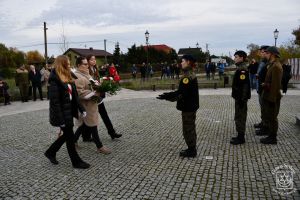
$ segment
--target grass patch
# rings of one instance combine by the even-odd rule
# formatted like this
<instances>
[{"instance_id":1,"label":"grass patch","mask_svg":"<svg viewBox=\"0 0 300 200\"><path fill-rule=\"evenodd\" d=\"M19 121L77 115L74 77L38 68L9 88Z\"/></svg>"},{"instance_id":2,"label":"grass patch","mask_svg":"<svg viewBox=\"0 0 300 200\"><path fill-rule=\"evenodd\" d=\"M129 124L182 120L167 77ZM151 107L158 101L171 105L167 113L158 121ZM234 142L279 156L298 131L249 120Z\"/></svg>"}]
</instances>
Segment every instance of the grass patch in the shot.
<instances>
[{"instance_id":1,"label":"grass patch","mask_svg":"<svg viewBox=\"0 0 300 200\"><path fill-rule=\"evenodd\" d=\"M143 81L139 78L135 79L123 80L121 84L121 87L128 89L135 90L153 90L154 84L156 90L168 90L177 89L179 84L179 79L166 79L154 78ZM199 88L214 88L214 83L216 82L218 88L224 87L224 83L223 80L216 79L214 80L208 80L207 81L205 77L198 77L198 80ZM230 86L230 80L229 83L226 87ZM231 79L230 77L229 80Z\"/></svg>"}]
</instances>

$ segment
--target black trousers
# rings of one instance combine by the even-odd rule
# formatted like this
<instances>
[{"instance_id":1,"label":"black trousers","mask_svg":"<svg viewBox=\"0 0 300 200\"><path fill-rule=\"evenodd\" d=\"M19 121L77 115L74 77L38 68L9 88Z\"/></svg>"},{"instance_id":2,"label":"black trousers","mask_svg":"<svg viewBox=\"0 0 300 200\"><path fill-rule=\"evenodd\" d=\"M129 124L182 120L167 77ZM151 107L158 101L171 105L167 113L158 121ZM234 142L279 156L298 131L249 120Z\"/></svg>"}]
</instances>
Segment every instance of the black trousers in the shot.
<instances>
[{"instance_id":1,"label":"black trousers","mask_svg":"<svg viewBox=\"0 0 300 200\"><path fill-rule=\"evenodd\" d=\"M112 124L105 107L104 102L102 102L102 103L98 105L98 112L99 112L102 119L105 125L107 130L108 130L108 134L111 135L115 134L115 131ZM91 137L91 133L85 132L83 132L82 135L83 138L86 139L92 138Z\"/></svg>"},{"instance_id":2,"label":"black trousers","mask_svg":"<svg viewBox=\"0 0 300 200\"><path fill-rule=\"evenodd\" d=\"M99 148L103 147L103 145L99 137L98 132L97 126L90 127L88 126L84 123L76 130L75 135L75 142L77 142L81 134L87 134L87 133L92 135L93 140L95 143L98 149Z\"/></svg>"},{"instance_id":3,"label":"black trousers","mask_svg":"<svg viewBox=\"0 0 300 200\"><path fill-rule=\"evenodd\" d=\"M33 92L33 100L36 100L36 89L38 89L40 98L42 101L43 97L42 92L42 88L41 84L36 84L38 85L32 84Z\"/></svg>"},{"instance_id":4,"label":"black trousers","mask_svg":"<svg viewBox=\"0 0 300 200\"><path fill-rule=\"evenodd\" d=\"M73 127L62 127L63 135L58 138L57 139L49 148L46 152L50 155L54 157L64 143L66 142L67 150L70 158L73 165L78 163L82 161L77 152L75 148L75 138L73 130Z\"/></svg>"}]
</instances>

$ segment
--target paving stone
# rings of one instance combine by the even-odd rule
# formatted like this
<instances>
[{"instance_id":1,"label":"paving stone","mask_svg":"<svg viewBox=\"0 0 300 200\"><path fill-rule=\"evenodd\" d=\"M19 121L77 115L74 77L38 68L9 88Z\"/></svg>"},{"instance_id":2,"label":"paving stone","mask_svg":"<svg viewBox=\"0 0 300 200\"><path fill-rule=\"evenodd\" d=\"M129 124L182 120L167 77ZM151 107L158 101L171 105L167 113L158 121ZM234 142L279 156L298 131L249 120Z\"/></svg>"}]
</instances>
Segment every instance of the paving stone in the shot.
<instances>
[{"instance_id":1,"label":"paving stone","mask_svg":"<svg viewBox=\"0 0 300 200\"><path fill-rule=\"evenodd\" d=\"M59 129L51 127L48 122L48 110L44 110L0 116L0 199L202 199L228 199L232 198L251 199L299 199L298 191L286 197L273 191L276 186L276 180L271 171L283 164L288 164L295 169L294 181L296 189L300 187L300 173L299 169L300 151L299 147L300 141L299 127L294 123L295 115L300 112L300 105L299 96L288 95L283 97L279 117L278 145L262 145L259 141L260 137L255 136L253 124L258 122L260 114L256 95L248 102L248 112L246 138L246 144L239 146L233 146L229 144L230 138L235 135L234 120L234 101L227 95L200 96L200 108L197 114L197 142L198 156L194 159L183 159L179 157L179 150L186 148L182 135L181 114L175 107L175 103L160 101L151 98L120 100L105 102L109 115L117 131L124 135L119 139L111 140L102 122L98 125L99 134L103 143L112 149L113 153L109 155L97 154L95 144L79 142L80 148L78 152L83 159L93 166L87 170L73 170L65 145L57 154L59 165L53 166L42 154L56 138ZM213 160L207 160L206 156L211 156Z\"/></svg>"}]
</instances>

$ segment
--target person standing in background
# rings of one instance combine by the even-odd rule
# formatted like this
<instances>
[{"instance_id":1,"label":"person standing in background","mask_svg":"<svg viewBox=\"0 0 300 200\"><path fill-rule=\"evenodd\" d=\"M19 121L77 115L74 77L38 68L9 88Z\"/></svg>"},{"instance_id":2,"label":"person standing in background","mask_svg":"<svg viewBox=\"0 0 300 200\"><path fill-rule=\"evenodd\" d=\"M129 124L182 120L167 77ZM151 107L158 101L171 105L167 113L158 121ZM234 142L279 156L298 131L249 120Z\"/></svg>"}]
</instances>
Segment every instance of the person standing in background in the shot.
<instances>
[{"instance_id":1,"label":"person standing in background","mask_svg":"<svg viewBox=\"0 0 300 200\"><path fill-rule=\"evenodd\" d=\"M33 92L33 101L36 101L36 89L38 89L40 98L40 100L43 100L42 90L42 86L41 77L42 77L39 70L36 70L34 65L30 65L29 80L31 81Z\"/></svg>"},{"instance_id":2,"label":"person standing in background","mask_svg":"<svg viewBox=\"0 0 300 200\"><path fill-rule=\"evenodd\" d=\"M29 77L27 69L26 71L25 65L21 65L16 71L16 74L15 79L16 85L19 89L20 90L20 94L22 102L28 102L29 84Z\"/></svg>"},{"instance_id":3,"label":"person standing in background","mask_svg":"<svg viewBox=\"0 0 300 200\"><path fill-rule=\"evenodd\" d=\"M250 77L250 85L252 90L255 89L256 89L256 83L257 85L256 76L258 68L258 64L255 59L252 59L250 64L248 68L249 73Z\"/></svg>"}]
</instances>

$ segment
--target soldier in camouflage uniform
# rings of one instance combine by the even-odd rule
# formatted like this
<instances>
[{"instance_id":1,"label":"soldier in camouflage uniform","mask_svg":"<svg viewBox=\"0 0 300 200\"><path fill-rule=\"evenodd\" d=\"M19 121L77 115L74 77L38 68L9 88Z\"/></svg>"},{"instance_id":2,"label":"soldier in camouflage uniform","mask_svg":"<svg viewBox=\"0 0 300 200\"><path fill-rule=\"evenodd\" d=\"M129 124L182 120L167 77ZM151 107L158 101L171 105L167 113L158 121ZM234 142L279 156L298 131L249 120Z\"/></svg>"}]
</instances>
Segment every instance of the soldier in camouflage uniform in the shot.
<instances>
[{"instance_id":1,"label":"soldier in camouflage uniform","mask_svg":"<svg viewBox=\"0 0 300 200\"><path fill-rule=\"evenodd\" d=\"M248 98L249 100L251 96L250 83L247 63L245 62L247 55L244 51L238 51L233 55L235 56L234 60L237 67L237 69L235 73L233 78L232 89L232 97L234 98L235 102L235 116L234 118L236 126L236 131L238 132L238 136L237 137L233 137L230 142L231 144L236 145L245 143L245 132L246 128L247 110L247 104Z\"/></svg>"},{"instance_id":2,"label":"soldier in camouflage uniform","mask_svg":"<svg viewBox=\"0 0 300 200\"><path fill-rule=\"evenodd\" d=\"M263 86L262 99L263 117L266 124L267 129L268 133L268 137L261 139L261 143L266 144L277 144L278 121L277 117L279 113L280 105L280 101L282 96L280 91L281 87L281 83L283 71L282 66L278 60L280 53L276 47L273 46L266 49L266 58L268 59L267 72Z\"/></svg>"},{"instance_id":3,"label":"soldier in camouflage uniform","mask_svg":"<svg viewBox=\"0 0 300 200\"><path fill-rule=\"evenodd\" d=\"M182 69L184 74L180 81L178 90L173 92L164 93L159 95L158 99L164 99L170 101L177 101L177 105L176 108L182 112L183 135L186 143L188 147L188 149L180 151L180 157L196 157L197 153L196 146L196 139L197 139L195 122L196 118L196 113L199 107L199 100L198 83L197 78L194 72L195 64L195 59L190 55L184 55L182 58Z\"/></svg>"},{"instance_id":4,"label":"soldier in camouflage uniform","mask_svg":"<svg viewBox=\"0 0 300 200\"><path fill-rule=\"evenodd\" d=\"M16 86L19 87L20 93L21 98L22 102L28 102L28 98L29 80L29 75L27 70L26 70L24 65L23 65L16 70L16 74L15 78Z\"/></svg>"}]
</instances>

